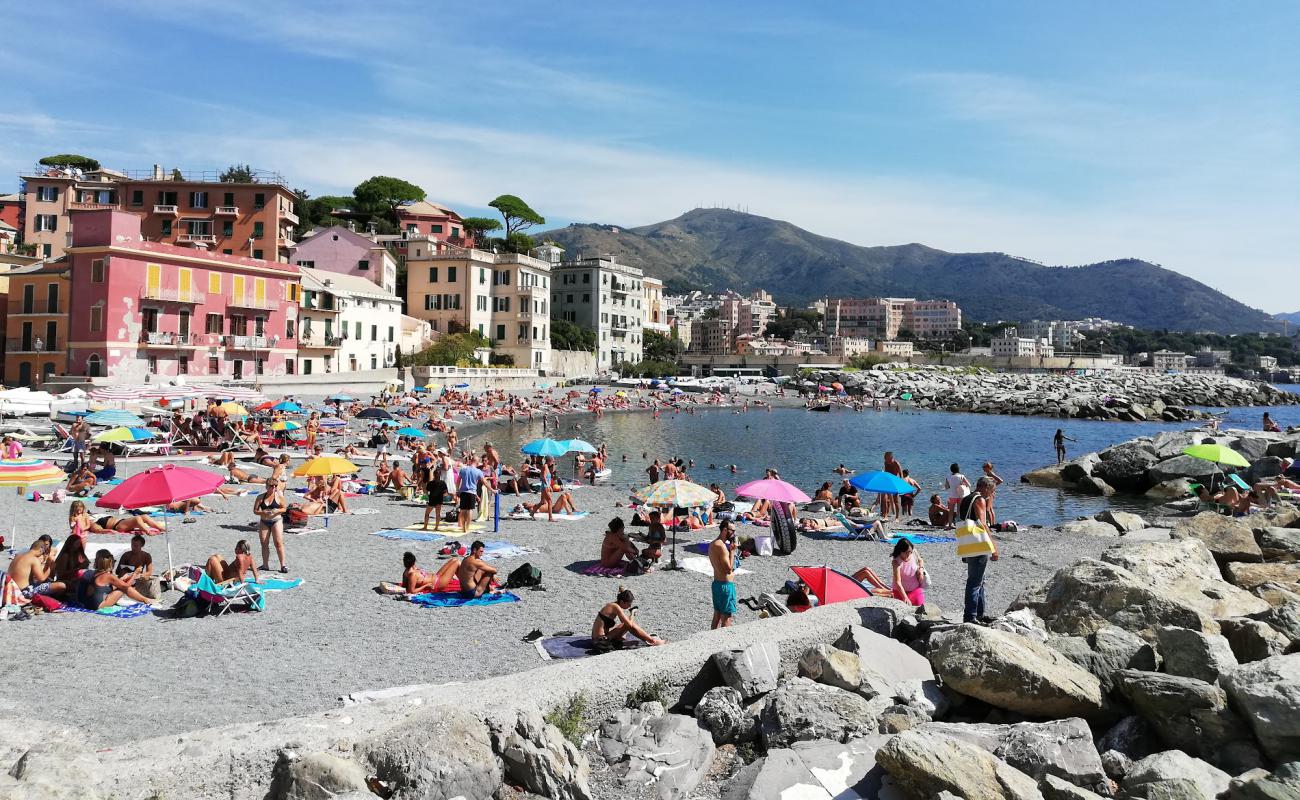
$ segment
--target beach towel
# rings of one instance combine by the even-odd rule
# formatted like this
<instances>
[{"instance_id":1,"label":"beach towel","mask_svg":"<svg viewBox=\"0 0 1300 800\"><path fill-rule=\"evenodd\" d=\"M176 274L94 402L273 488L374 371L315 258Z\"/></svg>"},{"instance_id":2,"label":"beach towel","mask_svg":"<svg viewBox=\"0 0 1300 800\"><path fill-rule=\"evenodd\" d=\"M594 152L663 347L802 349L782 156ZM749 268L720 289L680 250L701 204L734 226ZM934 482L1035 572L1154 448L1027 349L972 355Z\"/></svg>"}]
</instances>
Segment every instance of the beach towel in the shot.
<instances>
[{"instance_id":1,"label":"beach towel","mask_svg":"<svg viewBox=\"0 0 1300 800\"><path fill-rule=\"evenodd\" d=\"M483 559L487 560L502 559L516 557L526 555L533 552L531 549L500 541L485 542Z\"/></svg>"},{"instance_id":2,"label":"beach towel","mask_svg":"<svg viewBox=\"0 0 1300 800\"><path fill-rule=\"evenodd\" d=\"M575 513L559 513L551 515L551 518L557 521L575 521L583 519L590 516L590 512L583 511ZM545 512L538 512L536 517L531 516L525 512L508 514L507 518L513 520L532 521L536 520L541 521L549 521Z\"/></svg>"},{"instance_id":3,"label":"beach towel","mask_svg":"<svg viewBox=\"0 0 1300 800\"><path fill-rule=\"evenodd\" d=\"M840 530L806 530L800 532L805 536L809 538L840 541L866 541L873 540L873 536Z\"/></svg>"},{"instance_id":4,"label":"beach towel","mask_svg":"<svg viewBox=\"0 0 1300 800\"><path fill-rule=\"evenodd\" d=\"M713 573L713 568L711 563L708 558L697 556L688 556L678 560L679 565L685 569L712 577ZM750 574L749 570L742 568L735 568L734 574L741 575Z\"/></svg>"},{"instance_id":5,"label":"beach towel","mask_svg":"<svg viewBox=\"0 0 1300 800\"><path fill-rule=\"evenodd\" d=\"M295 528L285 527L284 530L285 534L290 535L304 535L314 533L325 533L328 529L324 527L301 527ZM254 527L258 523L252 523Z\"/></svg>"},{"instance_id":6,"label":"beach towel","mask_svg":"<svg viewBox=\"0 0 1300 800\"><path fill-rule=\"evenodd\" d=\"M611 577L621 577L626 574L625 567L606 567L597 562L582 569L581 574L592 576Z\"/></svg>"},{"instance_id":7,"label":"beach towel","mask_svg":"<svg viewBox=\"0 0 1300 800\"><path fill-rule=\"evenodd\" d=\"M446 534L451 535L461 534L461 532L457 523L443 522L442 529ZM405 527L401 530L424 532L423 523L414 523ZM485 526L473 523L467 527L467 532L475 532L485 530ZM431 525L434 520L430 519Z\"/></svg>"},{"instance_id":8,"label":"beach towel","mask_svg":"<svg viewBox=\"0 0 1300 800\"><path fill-rule=\"evenodd\" d=\"M354 508L349 513L353 515L376 515L381 513L381 509L371 508Z\"/></svg>"},{"instance_id":9,"label":"beach towel","mask_svg":"<svg viewBox=\"0 0 1300 800\"><path fill-rule=\"evenodd\" d=\"M894 544L900 539L906 539L915 544L946 543L951 543L956 541L956 537L946 536L934 536L908 532L892 533L887 544Z\"/></svg>"},{"instance_id":10,"label":"beach towel","mask_svg":"<svg viewBox=\"0 0 1300 800\"><path fill-rule=\"evenodd\" d=\"M375 531L370 535L375 535L384 538L394 540L423 541L432 542L441 540L447 538L444 534L421 530L417 531L402 529L387 529L383 530Z\"/></svg>"},{"instance_id":11,"label":"beach towel","mask_svg":"<svg viewBox=\"0 0 1300 800\"><path fill-rule=\"evenodd\" d=\"M140 509L141 512L153 516L157 516L165 518L174 517L182 517L186 516L184 512L176 511L149 511L145 509ZM193 517L204 516L204 511L195 510L190 512L188 516Z\"/></svg>"},{"instance_id":12,"label":"beach towel","mask_svg":"<svg viewBox=\"0 0 1300 800\"><path fill-rule=\"evenodd\" d=\"M285 579L275 578L267 576L262 576L260 581L255 582L251 581L245 582L248 586L259 592L282 591L299 587L304 583L304 578Z\"/></svg>"},{"instance_id":13,"label":"beach towel","mask_svg":"<svg viewBox=\"0 0 1300 800\"><path fill-rule=\"evenodd\" d=\"M94 614L96 615L121 619L129 619L149 615L153 609L151 605L140 603L128 606L112 606L105 609L93 610L71 605L63 605L63 611Z\"/></svg>"},{"instance_id":14,"label":"beach towel","mask_svg":"<svg viewBox=\"0 0 1300 800\"><path fill-rule=\"evenodd\" d=\"M509 603L519 602L521 598L510 592L500 592L471 599L462 598L458 592L443 592L412 595L407 599L412 603L427 608L450 608L472 606L485 606Z\"/></svg>"},{"instance_id":15,"label":"beach towel","mask_svg":"<svg viewBox=\"0 0 1300 800\"><path fill-rule=\"evenodd\" d=\"M570 636L553 637L540 640L535 643L539 652L545 659L575 659L596 655L595 646L590 636L574 635ZM646 646L640 640L629 636L624 638L623 650Z\"/></svg>"}]
</instances>

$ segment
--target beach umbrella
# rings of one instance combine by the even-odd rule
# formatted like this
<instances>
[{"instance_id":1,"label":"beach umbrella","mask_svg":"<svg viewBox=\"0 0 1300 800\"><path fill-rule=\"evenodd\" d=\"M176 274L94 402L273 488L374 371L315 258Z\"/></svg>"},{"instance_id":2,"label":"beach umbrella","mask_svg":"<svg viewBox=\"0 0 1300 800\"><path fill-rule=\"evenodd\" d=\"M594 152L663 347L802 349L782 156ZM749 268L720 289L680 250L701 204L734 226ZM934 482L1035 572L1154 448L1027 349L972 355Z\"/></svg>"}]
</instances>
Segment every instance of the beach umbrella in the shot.
<instances>
[{"instance_id":1,"label":"beach umbrella","mask_svg":"<svg viewBox=\"0 0 1300 800\"><path fill-rule=\"evenodd\" d=\"M301 423L290 421L277 421L271 425L271 429L277 431L291 431L299 429L303 427Z\"/></svg>"},{"instance_id":2,"label":"beach umbrella","mask_svg":"<svg viewBox=\"0 0 1300 800\"><path fill-rule=\"evenodd\" d=\"M428 433L419 429L407 426L400 428L395 432L399 435L406 436L425 438L430 435Z\"/></svg>"},{"instance_id":3,"label":"beach umbrella","mask_svg":"<svg viewBox=\"0 0 1300 800\"><path fill-rule=\"evenodd\" d=\"M777 479L763 479L749 482L737 487L734 493L738 496L769 500L773 502L796 503L802 503L809 502L811 498L796 486L785 481Z\"/></svg>"},{"instance_id":4,"label":"beach umbrella","mask_svg":"<svg viewBox=\"0 0 1300 800\"><path fill-rule=\"evenodd\" d=\"M528 455L551 456L560 456L565 454L568 450L566 444L549 438L544 438L531 441L521 447L521 452Z\"/></svg>"},{"instance_id":5,"label":"beach umbrella","mask_svg":"<svg viewBox=\"0 0 1300 800\"><path fill-rule=\"evenodd\" d=\"M106 430L92 437L94 441L110 442L138 441L153 438L158 434L150 429L139 427L118 427Z\"/></svg>"},{"instance_id":6,"label":"beach umbrella","mask_svg":"<svg viewBox=\"0 0 1300 800\"><path fill-rule=\"evenodd\" d=\"M676 508L710 507L717 499L712 490L689 481L679 480L665 480L650 485L635 492L634 496L649 506L673 509L672 528L674 532L669 564L664 568L670 570L683 569L678 564L676 557Z\"/></svg>"},{"instance_id":7,"label":"beach umbrella","mask_svg":"<svg viewBox=\"0 0 1300 800\"><path fill-rule=\"evenodd\" d=\"M385 409L376 407L367 407L361 411L355 417L359 419L385 419L389 420L393 419L393 415Z\"/></svg>"},{"instance_id":8,"label":"beach umbrella","mask_svg":"<svg viewBox=\"0 0 1300 800\"><path fill-rule=\"evenodd\" d=\"M599 394L604 390L600 387L593 387L589 390L591 394Z\"/></svg>"},{"instance_id":9,"label":"beach umbrella","mask_svg":"<svg viewBox=\"0 0 1300 800\"><path fill-rule=\"evenodd\" d=\"M385 419L387 420L382 420L378 423L378 427L400 427L401 423L393 419Z\"/></svg>"},{"instance_id":10,"label":"beach umbrella","mask_svg":"<svg viewBox=\"0 0 1300 800\"><path fill-rule=\"evenodd\" d=\"M620 391L615 392L615 396L618 397L625 397L627 396L627 392L622 390L618 390Z\"/></svg>"},{"instance_id":11,"label":"beach umbrella","mask_svg":"<svg viewBox=\"0 0 1300 800\"><path fill-rule=\"evenodd\" d=\"M0 460L0 486L13 486L20 490L31 486L48 485L65 482L68 476L58 467L48 462L37 459L21 459L17 460Z\"/></svg>"},{"instance_id":12,"label":"beach umbrella","mask_svg":"<svg viewBox=\"0 0 1300 800\"><path fill-rule=\"evenodd\" d=\"M430 386L418 386L413 388L413 391L421 393L430 391Z\"/></svg>"},{"instance_id":13,"label":"beach umbrella","mask_svg":"<svg viewBox=\"0 0 1300 800\"><path fill-rule=\"evenodd\" d=\"M684 390L678 388L674 388L671 390L671 394L676 395L685 394Z\"/></svg>"},{"instance_id":14,"label":"beach umbrella","mask_svg":"<svg viewBox=\"0 0 1300 800\"><path fill-rule=\"evenodd\" d=\"M1226 446L1215 444L1201 444L1189 446L1183 449L1183 454L1222 465L1241 467L1250 467L1249 461L1239 453Z\"/></svg>"},{"instance_id":15,"label":"beach umbrella","mask_svg":"<svg viewBox=\"0 0 1300 800\"><path fill-rule=\"evenodd\" d=\"M844 387L842 383L836 382L831 383L831 388L837 391L843 391Z\"/></svg>"},{"instance_id":16,"label":"beach umbrella","mask_svg":"<svg viewBox=\"0 0 1300 800\"><path fill-rule=\"evenodd\" d=\"M470 388L470 384L466 382L455 384L454 388L459 389L466 389Z\"/></svg>"},{"instance_id":17,"label":"beach umbrella","mask_svg":"<svg viewBox=\"0 0 1300 800\"><path fill-rule=\"evenodd\" d=\"M872 593L865 585L848 575L826 566L791 566L792 570L822 605L871 597Z\"/></svg>"},{"instance_id":18,"label":"beach umbrella","mask_svg":"<svg viewBox=\"0 0 1300 800\"><path fill-rule=\"evenodd\" d=\"M233 400L247 403L251 402L255 403L265 401L267 397L261 392L250 388L242 387L210 386L196 387L200 396L208 399L225 400Z\"/></svg>"},{"instance_id":19,"label":"beach umbrella","mask_svg":"<svg viewBox=\"0 0 1300 800\"><path fill-rule=\"evenodd\" d=\"M196 387L181 385L173 385L171 386L160 386L151 388L146 394L150 397L157 397L165 401L170 401L204 397L202 390Z\"/></svg>"},{"instance_id":20,"label":"beach umbrella","mask_svg":"<svg viewBox=\"0 0 1300 800\"><path fill-rule=\"evenodd\" d=\"M912 393L908 392L909 393L904 393L900 395L900 399L905 401L909 401L913 399Z\"/></svg>"},{"instance_id":21,"label":"beach umbrella","mask_svg":"<svg viewBox=\"0 0 1300 800\"><path fill-rule=\"evenodd\" d=\"M293 475L299 477L312 477L351 474L358 472L359 468L347 459L336 456L320 456L307 461L293 471Z\"/></svg>"},{"instance_id":22,"label":"beach umbrella","mask_svg":"<svg viewBox=\"0 0 1300 800\"><path fill-rule=\"evenodd\" d=\"M126 402L137 401L149 395L147 391L149 387L134 385L121 385L96 388L90 391L88 396L91 400L105 402Z\"/></svg>"},{"instance_id":23,"label":"beach umbrella","mask_svg":"<svg viewBox=\"0 0 1300 800\"><path fill-rule=\"evenodd\" d=\"M164 464L128 478L98 499L96 505L103 508L134 509L150 506L166 507L173 503L213 494L225 481L220 474L199 469L171 464ZM164 528L167 546L169 571L173 570L170 540L170 525Z\"/></svg>"},{"instance_id":24,"label":"beach umbrella","mask_svg":"<svg viewBox=\"0 0 1300 800\"><path fill-rule=\"evenodd\" d=\"M85 421L90 425L110 426L143 427L145 423L143 419L135 414L119 410L100 410L85 417Z\"/></svg>"},{"instance_id":25,"label":"beach umbrella","mask_svg":"<svg viewBox=\"0 0 1300 800\"><path fill-rule=\"evenodd\" d=\"M319 420L319 425L323 428L335 428L346 427L347 424L345 420L337 417L326 417Z\"/></svg>"},{"instance_id":26,"label":"beach umbrella","mask_svg":"<svg viewBox=\"0 0 1300 800\"><path fill-rule=\"evenodd\" d=\"M325 399L336 403L345 402L353 402L356 398L343 393L338 393L330 396Z\"/></svg>"},{"instance_id":27,"label":"beach umbrella","mask_svg":"<svg viewBox=\"0 0 1300 800\"><path fill-rule=\"evenodd\" d=\"M597 453L598 449L593 445L581 439L571 439L569 440L562 440L558 443L566 447L566 452L576 452L592 454Z\"/></svg>"},{"instance_id":28,"label":"beach umbrella","mask_svg":"<svg viewBox=\"0 0 1300 800\"><path fill-rule=\"evenodd\" d=\"M229 416L237 416L244 417L249 415L248 409L240 403L232 401L228 401L217 406Z\"/></svg>"},{"instance_id":29,"label":"beach umbrella","mask_svg":"<svg viewBox=\"0 0 1300 800\"><path fill-rule=\"evenodd\" d=\"M855 476L849 480L850 484L861 490L877 494L898 495L911 493L916 490L913 486L899 477L883 471L870 471Z\"/></svg>"},{"instance_id":30,"label":"beach umbrella","mask_svg":"<svg viewBox=\"0 0 1300 800\"><path fill-rule=\"evenodd\" d=\"M291 401L282 401L271 406L270 410L275 411L279 411L289 413L300 413L304 410L299 404Z\"/></svg>"}]
</instances>

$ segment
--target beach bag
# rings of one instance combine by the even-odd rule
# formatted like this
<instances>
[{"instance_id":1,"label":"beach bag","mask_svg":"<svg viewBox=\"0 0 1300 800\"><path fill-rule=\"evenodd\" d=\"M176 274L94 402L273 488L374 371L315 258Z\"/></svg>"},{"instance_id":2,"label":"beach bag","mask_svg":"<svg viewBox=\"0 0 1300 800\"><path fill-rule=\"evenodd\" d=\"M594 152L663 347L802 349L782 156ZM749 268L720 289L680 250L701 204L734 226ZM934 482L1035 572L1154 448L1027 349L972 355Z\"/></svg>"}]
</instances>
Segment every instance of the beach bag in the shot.
<instances>
[{"instance_id":1,"label":"beach bag","mask_svg":"<svg viewBox=\"0 0 1300 800\"><path fill-rule=\"evenodd\" d=\"M511 572L508 576L505 585L506 589L539 587L542 582L542 574L540 570L529 563L525 563Z\"/></svg>"},{"instance_id":2,"label":"beach bag","mask_svg":"<svg viewBox=\"0 0 1300 800\"><path fill-rule=\"evenodd\" d=\"M753 538L756 556L772 556L774 553L774 541L772 536L760 535Z\"/></svg>"},{"instance_id":3,"label":"beach bag","mask_svg":"<svg viewBox=\"0 0 1300 800\"><path fill-rule=\"evenodd\" d=\"M976 521L970 518L974 505L975 496L971 494L965 502L966 506L963 518L956 526L956 547L958 557L965 558L991 555L996 551L990 533Z\"/></svg>"}]
</instances>

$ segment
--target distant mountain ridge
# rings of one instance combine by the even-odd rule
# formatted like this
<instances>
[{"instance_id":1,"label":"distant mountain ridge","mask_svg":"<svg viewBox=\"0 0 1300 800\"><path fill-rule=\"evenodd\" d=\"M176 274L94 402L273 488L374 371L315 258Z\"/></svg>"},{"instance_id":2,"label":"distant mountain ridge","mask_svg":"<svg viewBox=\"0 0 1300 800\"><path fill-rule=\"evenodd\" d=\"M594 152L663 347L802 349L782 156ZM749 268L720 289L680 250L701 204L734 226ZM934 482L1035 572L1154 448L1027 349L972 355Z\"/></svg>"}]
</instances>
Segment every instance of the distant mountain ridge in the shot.
<instances>
[{"instance_id":1,"label":"distant mountain ridge","mask_svg":"<svg viewBox=\"0 0 1300 800\"><path fill-rule=\"evenodd\" d=\"M1272 316L1239 302L1191 278L1142 260L1125 259L1075 267L1046 266L1002 253L950 253L918 244L865 247L811 233L787 222L724 209L694 209L672 220L634 228L579 223L539 234L538 238L557 241L572 256L610 254L672 285L691 286L713 291L768 289L780 303L802 303L824 296L905 296L952 299L960 305L968 319L982 321L1102 317L1143 328L1238 333L1278 329Z\"/></svg>"},{"instance_id":2,"label":"distant mountain ridge","mask_svg":"<svg viewBox=\"0 0 1300 800\"><path fill-rule=\"evenodd\" d=\"M1281 321L1288 322L1294 325L1296 324L1300 324L1300 311L1297 312L1281 313L1274 315L1274 319Z\"/></svg>"}]
</instances>

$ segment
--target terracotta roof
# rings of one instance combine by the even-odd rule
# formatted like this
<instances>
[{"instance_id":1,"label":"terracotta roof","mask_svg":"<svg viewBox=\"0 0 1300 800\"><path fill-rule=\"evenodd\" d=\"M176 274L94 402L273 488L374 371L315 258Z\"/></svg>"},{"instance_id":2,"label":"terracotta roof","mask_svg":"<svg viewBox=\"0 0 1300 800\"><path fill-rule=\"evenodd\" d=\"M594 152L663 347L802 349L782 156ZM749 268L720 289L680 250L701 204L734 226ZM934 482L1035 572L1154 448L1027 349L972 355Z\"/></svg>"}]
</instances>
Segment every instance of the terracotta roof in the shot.
<instances>
[{"instance_id":1,"label":"terracotta roof","mask_svg":"<svg viewBox=\"0 0 1300 800\"><path fill-rule=\"evenodd\" d=\"M446 216L461 219L459 213L451 209L430 201L425 200L402 203L398 209L398 213L403 214L435 216Z\"/></svg>"}]
</instances>

